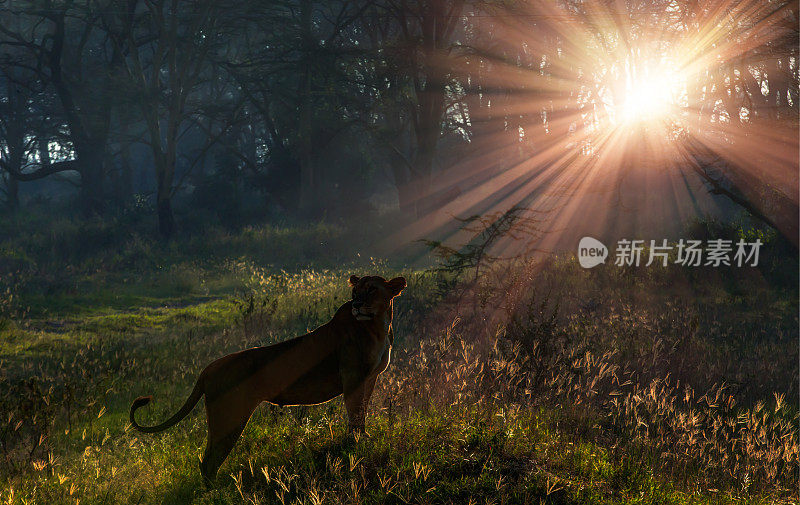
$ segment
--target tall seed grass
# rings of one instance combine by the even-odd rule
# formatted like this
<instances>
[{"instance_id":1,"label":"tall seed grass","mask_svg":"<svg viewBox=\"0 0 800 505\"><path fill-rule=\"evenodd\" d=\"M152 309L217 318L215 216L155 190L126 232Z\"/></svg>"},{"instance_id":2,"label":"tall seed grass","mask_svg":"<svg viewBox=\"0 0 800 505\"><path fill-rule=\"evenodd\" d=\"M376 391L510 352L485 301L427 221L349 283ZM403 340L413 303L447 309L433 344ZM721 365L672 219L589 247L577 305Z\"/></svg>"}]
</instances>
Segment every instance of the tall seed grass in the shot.
<instances>
[{"instance_id":1,"label":"tall seed grass","mask_svg":"<svg viewBox=\"0 0 800 505\"><path fill-rule=\"evenodd\" d=\"M392 364L378 381L368 420L371 435L352 443L345 439L341 401L310 408L260 408L223 470L220 488L205 493L195 470L205 434L203 415L194 415L169 432L154 438L130 431L126 415L132 397L154 393L156 403L144 413L145 422L163 419L183 401L199 371L215 357L247 347L277 342L323 323L348 296L347 270L275 271L248 260L230 259L224 268L243 281L236 299L191 307L165 308L158 318L146 313L129 315L124 324L111 314L62 328L32 329L13 317L14 332L3 331L4 338L26 339L25 353L4 354L0 374L0 500L9 503L289 503L528 502L621 503L644 497L653 502L732 500L736 498L790 502L797 499L798 438L796 317L783 294L762 286L732 309L711 279L695 297L674 296L675 272L659 271L643 276L611 269L587 272L561 261L486 270L479 283L452 297L448 279L427 272L408 275L409 287L396 302L396 338ZM362 268L389 271L385 263Z\"/></svg>"}]
</instances>

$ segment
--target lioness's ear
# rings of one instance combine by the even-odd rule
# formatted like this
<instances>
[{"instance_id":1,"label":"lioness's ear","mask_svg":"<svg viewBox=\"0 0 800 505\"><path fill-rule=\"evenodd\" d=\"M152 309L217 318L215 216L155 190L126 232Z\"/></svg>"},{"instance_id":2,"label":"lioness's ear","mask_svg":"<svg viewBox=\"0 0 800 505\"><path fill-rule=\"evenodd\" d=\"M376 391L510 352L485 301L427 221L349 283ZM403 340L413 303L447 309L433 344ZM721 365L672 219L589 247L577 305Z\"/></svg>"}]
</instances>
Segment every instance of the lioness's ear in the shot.
<instances>
[{"instance_id":1,"label":"lioness's ear","mask_svg":"<svg viewBox=\"0 0 800 505\"><path fill-rule=\"evenodd\" d=\"M349 282L350 286L354 286L353 287L358 283L359 279L360 278L355 275L351 275L350 279L349 277Z\"/></svg>"},{"instance_id":2,"label":"lioness's ear","mask_svg":"<svg viewBox=\"0 0 800 505\"><path fill-rule=\"evenodd\" d=\"M402 290L407 286L406 279L402 277L396 277L386 282L393 296L399 296Z\"/></svg>"}]
</instances>

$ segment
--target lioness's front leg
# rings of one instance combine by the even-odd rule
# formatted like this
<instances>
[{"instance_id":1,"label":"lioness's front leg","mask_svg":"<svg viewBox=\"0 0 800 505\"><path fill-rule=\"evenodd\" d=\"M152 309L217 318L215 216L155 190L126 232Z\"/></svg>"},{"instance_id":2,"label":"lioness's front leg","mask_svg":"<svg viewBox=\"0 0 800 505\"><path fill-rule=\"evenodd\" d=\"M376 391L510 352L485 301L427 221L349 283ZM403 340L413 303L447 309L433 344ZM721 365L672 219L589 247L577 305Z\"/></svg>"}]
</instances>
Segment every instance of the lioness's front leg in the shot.
<instances>
[{"instance_id":1,"label":"lioness's front leg","mask_svg":"<svg viewBox=\"0 0 800 505\"><path fill-rule=\"evenodd\" d=\"M359 432L363 432L365 429L366 411L371 397L378 374L374 373L360 380L353 378L351 379L343 378L344 394L344 400L348 415L348 433Z\"/></svg>"}]
</instances>

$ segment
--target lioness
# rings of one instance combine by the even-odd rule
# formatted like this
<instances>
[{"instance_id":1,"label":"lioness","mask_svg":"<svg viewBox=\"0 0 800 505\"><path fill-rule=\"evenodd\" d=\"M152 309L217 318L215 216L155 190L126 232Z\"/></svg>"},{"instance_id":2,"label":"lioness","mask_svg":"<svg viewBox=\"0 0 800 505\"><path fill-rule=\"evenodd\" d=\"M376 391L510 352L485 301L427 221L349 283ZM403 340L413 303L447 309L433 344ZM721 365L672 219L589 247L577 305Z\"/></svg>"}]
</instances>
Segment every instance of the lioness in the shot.
<instances>
[{"instance_id":1,"label":"lioness","mask_svg":"<svg viewBox=\"0 0 800 505\"><path fill-rule=\"evenodd\" d=\"M211 363L201 372L192 392L178 412L161 424L154 426L140 426L134 418L135 411L150 402L152 397L139 397L132 403L129 420L137 430L148 433L160 432L182 421L204 394L208 428L207 446L200 464L201 472L207 483L213 482L219 468L240 436L254 409L263 401L283 406L321 404L343 394L349 422L349 432L364 431L366 411L377 376L388 367L393 340L392 323L392 301L406 286L406 280L400 276L387 281L379 276L358 277L354 275L349 278L353 298L340 307L330 321L309 333L274 345L249 349L225 356Z\"/></svg>"}]
</instances>

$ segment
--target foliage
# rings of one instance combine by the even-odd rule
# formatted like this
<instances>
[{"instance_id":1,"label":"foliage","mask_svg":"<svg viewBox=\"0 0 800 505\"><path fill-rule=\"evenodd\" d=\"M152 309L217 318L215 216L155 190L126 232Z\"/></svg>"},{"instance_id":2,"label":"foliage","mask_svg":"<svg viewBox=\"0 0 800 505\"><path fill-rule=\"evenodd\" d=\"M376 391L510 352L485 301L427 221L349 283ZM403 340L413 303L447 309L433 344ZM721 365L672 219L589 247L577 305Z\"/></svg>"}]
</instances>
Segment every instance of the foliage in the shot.
<instances>
[{"instance_id":1,"label":"foliage","mask_svg":"<svg viewBox=\"0 0 800 505\"><path fill-rule=\"evenodd\" d=\"M478 289L480 283L490 276L487 271L497 270L501 265L508 267L516 258L527 257L536 250L534 245L542 233L540 227L541 217L529 209L515 206L506 211L493 213L486 215L474 215L464 219L457 219L461 224L461 232L469 236L463 245L457 248L436 240L421 240L437 259L437 265L431 270L437 274L440 294L458 292L459 301L468 291ZM512 242L516 245L513 251L503 250L503 256L499 255L496 251Z\"/></svg>"},{"instance_id":2,"label":"foliage","mask_svg":"<svg viewBox=\"0 0 800 505\"><path fill-rule=\"evenodd\" d=\"M680 39L700 48L733 44L746 32L755 45L740 55L693 60L699 71L683 76L681 111L657 143L668 141L674 152L662 162L711 185L713 194L723 195L793 240L797 204L791 193L798 107L797 84L796 10L791 2L754 6L753 16L727 15L725 10L681 0L667 8L641 9L626 3L613 6L613 15L632 21L598 34L593 18L603 2L504 2L351 0L330 2L291 0L262 4L221 1L177 2L171 7L139 1L69 2L43 8L37 0L0 3L0 191L10 212L25 210L29 187L56 201L78 186L79 206L87 217L110 212L139 195L148 194L151 230L157 222L166 239L174 235L173 203L189 215L207 210L229 225L239 226L243 201L269 213L317 218L333 211L322 196L333 197L338 213L357 216L371 195L392 191L404 213L421 217L441 206L436 197L471 192L505 199L505 189L474 191L492 180L522 183L518 168L537 177L525 181L512 204L529 205L532 196L568 195L577 180L593 186L591 174L567 183L584 162L610 166L597 133L624 130L610 118L621 115L627 95L659 66L682 72ZM603 178L620 185L626 171L604 166ZM626 136L624 158L640 149ZM696 122L676 121L693 110ZM770 175L761 178L762 164L771 164ZM560 24L577 28L566 38ZM620 46L628 40L637 56ZM486 200L479 208L487 209L497 203Z\"/></svg>"}]
</instances>

